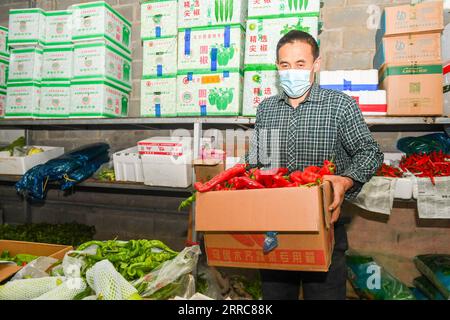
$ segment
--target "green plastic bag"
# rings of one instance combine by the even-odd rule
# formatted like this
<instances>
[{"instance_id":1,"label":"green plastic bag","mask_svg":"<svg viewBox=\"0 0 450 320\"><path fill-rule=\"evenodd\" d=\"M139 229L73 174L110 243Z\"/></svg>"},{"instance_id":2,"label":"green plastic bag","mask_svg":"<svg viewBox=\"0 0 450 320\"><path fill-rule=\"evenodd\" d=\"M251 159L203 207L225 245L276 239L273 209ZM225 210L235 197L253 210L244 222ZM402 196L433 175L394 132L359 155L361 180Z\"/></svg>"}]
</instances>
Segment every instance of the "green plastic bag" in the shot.
<instances>
[{"instance_id":1,"label":"green plastic bag","mask_svg":"<svg viewBox=\"0 0 450 320\"><path fill-rule=\"evenodd\" d=\"M353 254L347 254L346 257L349 279L354 288L356 293L363 299L376 300L416 300L415 296L407 286L390 274L381 266L374 261L372 257Z\"/></svg>"},{"instance_id":2,"label":"green plastic bag","mask_svg":"<svg viewBox=\"0 0 450 320\"><path fill-rule=\"evenodd\" d=\"M445 299L450 299L450 255L440 254L430 254L426 255L420 255L415 257L414 261L419 271L438 289Z\"/></svg>"},{"instance_id":3,"label":"green plastic bag","mask_svg":"<svg viewBox=\"0 0 450 320\"><path fill-rule=\"evenodd\" d=\"M414 286L420 290L429 300L444 300L444 298L437 288L424 276L416 277L413 281Z\"/></svg>"}]
</instances>

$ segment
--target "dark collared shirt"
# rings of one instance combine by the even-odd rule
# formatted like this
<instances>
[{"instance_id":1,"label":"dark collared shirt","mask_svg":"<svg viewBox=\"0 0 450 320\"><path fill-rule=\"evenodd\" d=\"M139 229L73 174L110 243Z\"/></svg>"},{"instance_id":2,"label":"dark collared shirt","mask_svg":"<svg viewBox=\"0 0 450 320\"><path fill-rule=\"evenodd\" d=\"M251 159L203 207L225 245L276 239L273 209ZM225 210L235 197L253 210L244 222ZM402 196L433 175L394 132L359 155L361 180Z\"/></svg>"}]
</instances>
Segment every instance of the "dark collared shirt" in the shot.
<instances>
[{"instance_id":1,"label":"dark collared shirt","mask_svg":"<svg viewBox=\"0 0 450 320\"><path fill-rule=\"evenodd\" d=\"M378 144L374 139L355 100L343 93L333 90L321 89L318 85L314 84L304 102L294 109L290 104L288 96L284 92L278 95L267 98L260 104L257 110L255 129L250 144L250 149L246 161L255 166L267 168L286 167L291 171L302 170L307 166L321 166L326 159L333 160L336 165L336 174L349 177L355 182L353 187L346 194L346 199L355 198L362 186L366 182L374 175L384 159Z\"/></svg>"}]
</instances>

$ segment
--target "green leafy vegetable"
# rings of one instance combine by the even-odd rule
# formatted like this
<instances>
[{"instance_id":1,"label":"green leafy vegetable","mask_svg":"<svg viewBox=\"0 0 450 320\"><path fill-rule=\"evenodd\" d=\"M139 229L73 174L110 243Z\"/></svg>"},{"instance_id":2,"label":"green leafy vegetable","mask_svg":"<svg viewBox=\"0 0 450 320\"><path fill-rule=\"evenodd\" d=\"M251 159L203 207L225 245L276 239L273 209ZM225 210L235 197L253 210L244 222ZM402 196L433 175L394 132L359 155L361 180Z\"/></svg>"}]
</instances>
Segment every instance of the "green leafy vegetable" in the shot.
<instances>
[{"instance_id":1,"label":"green leafy vegetable","mask_svg":"<svg viewBox=\"0 0 450 320\"><path fill-rule=\"evenodd\" d=\"M21 148L25 147L26 144L25 137L21 136L23 137L20 137L14 141L9 145L5 147L1 147L0 150L1 151L8 151L10 152L10 156L14 156L13 155L14 148L18 147Z\"/></svg>"}]
</instances>

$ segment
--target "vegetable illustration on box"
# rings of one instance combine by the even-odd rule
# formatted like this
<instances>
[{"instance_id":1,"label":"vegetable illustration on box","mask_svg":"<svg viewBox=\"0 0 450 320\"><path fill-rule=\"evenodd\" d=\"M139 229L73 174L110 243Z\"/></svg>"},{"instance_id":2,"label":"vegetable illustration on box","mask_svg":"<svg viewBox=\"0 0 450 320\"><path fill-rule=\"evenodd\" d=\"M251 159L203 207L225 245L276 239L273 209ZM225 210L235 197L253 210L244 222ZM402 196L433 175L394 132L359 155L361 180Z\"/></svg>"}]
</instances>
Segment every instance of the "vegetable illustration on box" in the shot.
<instances>
[{"instance_id":1,"label":"vegetable illustration on box","mask_svg":"<svg viewBox=\"0 0 450 320\"><path fill-rule=\"evenodd\" d=\"M214 7L215 14L215 18L217 22L222 22L231 21L233 16L233 1L235 0L215 0L215 9Z\"/></svg>"},{"instance_id":2,"label":"vegetable illustration on box","mask_svg":"<svg viewBox=\"0 0 450 320\"><path fill-rule=\"evenodd\" d=\"M303 18L299 18L297 24L295 25L290 25L290 27L287 23L283 28L280 33L281 35L285 35L289 32L293 30L303 31L304 32L309 33L310 31L310 27L304 26L303 25Z\"/></svg>"},{"instance_id":3,"label":"vegetable illustration on box","mask_svg":"<svg viewBox=\"0 0 450 320\"><path fill-rule=\"evenodd\" d=\"M208 100L210 105L215 106L219 110L226 110L229 104L231 104L234 98L233 89L231 88L223 89L225 88L216 88L209 90Z\"/></svg>"},{"instance_id":4,"label":"vegetable illustration on box","mask_svg":"<svg viewBox=\"0 0 450 320\"><path fill-rule=\"evenodd\" d=\"M220 45L216 44L215 45L211 47L210 53L210 57L212 61L216 59L219 66L227 66L230 61L232 61L233 58L235 54L235 50L233 46L234 45L231 45L227 47L225 45L221 44Z\"/></svg>"},{"instance_id":5,"label":"vegetable illustration on box","mask_svg":"<svg viewBox=\"0 0 450 320\"><path fill-rule=\"evenodd\" d=\"M308 0L288 0L289 9L291 10L296 9L294 10L302 9L302 7L306 10L308 6Z\"/></svg>"}]
</instances>

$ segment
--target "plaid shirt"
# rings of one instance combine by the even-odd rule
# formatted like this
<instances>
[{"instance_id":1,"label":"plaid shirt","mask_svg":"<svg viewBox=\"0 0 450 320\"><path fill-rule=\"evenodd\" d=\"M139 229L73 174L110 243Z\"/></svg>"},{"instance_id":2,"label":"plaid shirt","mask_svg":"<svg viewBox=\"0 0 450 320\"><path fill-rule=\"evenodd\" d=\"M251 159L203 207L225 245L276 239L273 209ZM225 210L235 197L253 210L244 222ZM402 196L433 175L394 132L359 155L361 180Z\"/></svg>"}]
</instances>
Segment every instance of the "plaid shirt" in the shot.
<instances>
[{"instance_id":1,"label":"plaid shirt","mask_svg":"<svg viewBox=\"0 0 450 320\"><path fill-rule=\"evenodd\" d=\"M267 98L260 104L257 110L255 129L251 139L249 152L246 157L246 161L252 165L265 168L286 167L291 171L302 170L307 166L321 166L326 159L333 159L336 166L336 174L352 178L355 182L354 186L345 195L345 199L352 199L358 194L363 184L371 178L382 163L383 157L378 144L374 139L355 100L340 92L321 88L315 83L304 102L294 109L290 104L288 96L283 92L278 95Z\"/></svg>"}]
</instances>

